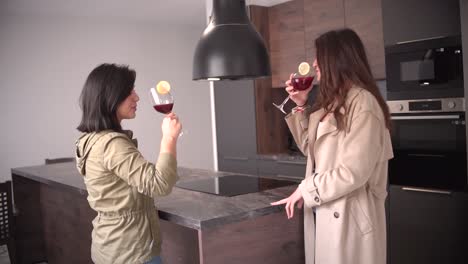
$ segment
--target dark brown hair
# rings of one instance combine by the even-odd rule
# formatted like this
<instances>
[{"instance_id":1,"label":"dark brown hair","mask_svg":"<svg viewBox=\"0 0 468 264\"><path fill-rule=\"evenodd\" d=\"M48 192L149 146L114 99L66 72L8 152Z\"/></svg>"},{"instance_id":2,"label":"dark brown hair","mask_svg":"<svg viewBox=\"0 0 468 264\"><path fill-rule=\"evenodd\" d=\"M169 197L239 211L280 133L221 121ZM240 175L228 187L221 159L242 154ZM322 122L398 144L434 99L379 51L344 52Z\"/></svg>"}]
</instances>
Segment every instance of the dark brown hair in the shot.
<instances>
[{"instance_id":1,"label":"dark brown hair","mask_svg":"<svg viewBox=\"0 0 468 264\"><path fill-rule=\"evenodd\" d=\"M118 132L122 131L122 129L116 113L119 105L128 97L134 88L134 84L136 76L136 72L125 65L107 64L101 64L90 73L85 83L80 96L80 106L82 110L82 119L77 129L82 132L99 132L105 130L113 130Z\"/></svg>"},{"instance_id":2,"label":"dark brown hair","mask_svg":"<svg viewBox=\"0 0 468 264\"><path fill-rule=\"evenodd\" d=\"M316 101L314 104L314 110L323 108L329 113L333 112L337 120L339 130L345 129L345 121L348 110L345 106L346 98L348 92L354 84L370 92L377 100L382 110L387 128L391 126L389 109L385 101L379 91L371 72L363 43L357 34L351 29L345 28L343 29L329 31L318 37L315 41L317 63L320 70L321 76L319 93ZM345 110L344 114L339 111L343 106Z\"/></svg>"}]
</instances>

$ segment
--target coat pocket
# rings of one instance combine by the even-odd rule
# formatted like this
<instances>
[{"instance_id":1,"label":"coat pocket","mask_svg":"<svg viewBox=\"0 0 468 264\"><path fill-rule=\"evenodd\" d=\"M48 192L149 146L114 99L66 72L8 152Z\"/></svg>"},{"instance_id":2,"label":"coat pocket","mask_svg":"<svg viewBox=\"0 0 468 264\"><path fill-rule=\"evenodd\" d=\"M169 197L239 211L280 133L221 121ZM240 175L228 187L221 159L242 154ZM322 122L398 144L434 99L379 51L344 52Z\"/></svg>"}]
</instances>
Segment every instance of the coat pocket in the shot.
<instances>
[{"instance_id":1,"label":"coat pocket","mask_svg":"<svg viewBox=\"0 0 468 264\"><path fill-rule=\"evenodd\" d=\"M373 229L372 225L368 217L364 212L364 211L356 198L350 200L350 209L352 217L353 218L361 233L364 235L371 232Z\"/></svg>"}]
</instances>

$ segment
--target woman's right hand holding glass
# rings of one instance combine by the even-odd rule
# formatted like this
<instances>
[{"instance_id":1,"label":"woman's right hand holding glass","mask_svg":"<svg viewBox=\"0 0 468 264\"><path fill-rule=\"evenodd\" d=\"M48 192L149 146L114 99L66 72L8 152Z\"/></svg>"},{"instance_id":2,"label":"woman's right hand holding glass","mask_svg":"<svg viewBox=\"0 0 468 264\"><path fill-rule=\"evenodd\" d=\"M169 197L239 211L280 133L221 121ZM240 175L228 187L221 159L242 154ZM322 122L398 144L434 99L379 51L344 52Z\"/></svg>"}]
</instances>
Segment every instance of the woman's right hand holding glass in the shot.
<instances>
[{"instance_id":1,"label":"woman's right hand holding glass","mask_svg":"<svg viewBox=\"0 0 468 264\"><path fill-rule=\"evenodd\" d=\"M177 115L175 113L171 112L172 113L167 114L163 120L162 125L162 130L163 138L166 137L177 139L182 129L182 126Z\"/></svg>"},{"instance_id":2,"label":"woman's right hand holding glass","mask_svg":"<svg viewBox=\"0 0 468 264\"><path fill-rule=\"evenodd\" d=\"M160 153L170 153L175 157L177 156L176 151L177 140L179 137L182 127L182 126L176 114L172 113L167 114L163 120L162 125L162 137L160 149Z\"/></svg>"},{"instance_id":3,"label":"woman's right hand holding glass","mask_svg":"<svg viewBox=\"0 0 468 264\"><path fill-rule=\"evenodd\" d=\"M290 79L284 84L286 84L286 88L285 89L287 93L288 91L289 97L296 105L301 106L305 105L307 103L308 97L309 92L312 90L313 85L306 89L301 91L300 91L293 88L291 79L294 77L294 74L290 74Z\"/></svg>"}]
</instances>

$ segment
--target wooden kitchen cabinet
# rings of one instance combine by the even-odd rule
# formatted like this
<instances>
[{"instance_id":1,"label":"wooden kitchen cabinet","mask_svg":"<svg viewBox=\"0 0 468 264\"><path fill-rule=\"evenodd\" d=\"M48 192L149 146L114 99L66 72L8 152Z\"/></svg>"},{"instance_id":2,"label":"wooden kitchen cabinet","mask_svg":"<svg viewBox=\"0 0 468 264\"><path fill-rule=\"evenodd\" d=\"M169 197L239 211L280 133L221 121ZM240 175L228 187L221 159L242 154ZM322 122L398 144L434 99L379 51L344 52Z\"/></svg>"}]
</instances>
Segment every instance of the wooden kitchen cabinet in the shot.
<instances>
[{"instance_id":1,"label":"wooden kitchen cabinet","mask_svg":"<svg viewBox=\"0 0 468 264\"><path fill-rule=\"evenodd\" d=\"M312 63L316 56L315 45L315 39L320 35L330 30L346 27L354 29L359 35L363 41L366 49L372 71L375 79L385 79L385 62L382 15L381 0L295 0L270 7L268 11L269 27L269 37L270 57L272 69L272 88L284 88L284 82L288 79L290 74L296 71L300 62L305 61Z\"/></svg>"},{"instance_id":2,"label":"wooden kitchen cabinet","mask_svg":"<svg viewBox=\"0 0 468 264\"><path fill-rule=\"evenodd\" d=\"M294 0L286 3L273 6L268 9L269 25L269 37L270 57L272 69L272 87L281 88L285 88L285 81L289 79L290 73L297 71L297 65L301 62L306 60L304 41L304 0Z\"/></svg>"},{"instance_id":3,"label":"wooden kitchen cabinet","mask_svg":"<svg viewBox=\"0 0 468 264\"><path fill-rule=\"evenodd\" d=\"M286 91L279 89L271 89L272 85L272 78L262 78L254 80L256 130L257 154L273 154L286 152L288 147L287 140L288 129L284 120L284 115L273 106L272 103L280 103L287 95ZM270 31L269 27L270 23L270 8L258 6L250 6L249 10L250 14L250 18L253 24L266 43L267 47L271 47L270 42ZM292 105L288 104L285 108L286 109ZM278 8L278 12L284 10ZM278 36L274 34L275 38ZM278 14L274 14L276 17Z\"/></svg>"},{"instance_id":4,"label":"wooden kitchen cabinet","mask_svg":"<svg viewBox=\"0 0 468 264\"><path fill-rule=\"evenodd\" d=\"M297 71L298 64L303 61L312 62L315 57L314 41L321 34L327 31L348 26L356 30L363 40L369 53L369 59L376 79L385 78L385 68L382 29L381 0L295 0L270 7L249 6L249 13L252 23L264 39L269 50L272 73L271 78L263 78L254 80L255 129L249 127L249 131L256 131L256 141L248 141L257 146L257 154L268 154L289 153L287 138L288 130L282 113L272 106L272 103L280 103L288 94L284 91L285 83L291 73ZM286 111L290 111L295 103L289 102L286 106ZM235 157L245 159L245 155L232 155Z\"/></svg>"},{"instance_id":5,"label":"wooden kitchen cabinet","mask_svg":"<svg viewBox=\"0 0 468 264\"><path fill-rule=\"evenodd\" d=\"M355 30L362 40L364 44L372 72L375 79L385 79L385 56L384 49L383 28L382 9L381 0L344 0L344 7L345 15L344 13L346 27Z\"/></svg>"},{"instance_id":6,"label":"wooden kitchen cabinet","mask_svg":"<svg viewBox=\"0 0 468 264\"><path fill-rule=\"evenodd\" d=\"M403 186L391 185L389 195L388 250L390 264L411 264L418 263L433 264L445 263L458 264L465 263L468 259L468 192L434 193L408 189L405 190Z\"/></svg>"},{"instance_id":7,"label":"wooden kitchen cabinet","mask_svg":"<svg viewBox=\"0 0 468 264\"><path fill-rule=\"evenodd\" d=\"M304 0L304 18L306 61L312 63L316 56L315 45L315 39L320 35L330 30L341 28L345 27L345 22L343 0Z\"/></svg>"}]
</instances>

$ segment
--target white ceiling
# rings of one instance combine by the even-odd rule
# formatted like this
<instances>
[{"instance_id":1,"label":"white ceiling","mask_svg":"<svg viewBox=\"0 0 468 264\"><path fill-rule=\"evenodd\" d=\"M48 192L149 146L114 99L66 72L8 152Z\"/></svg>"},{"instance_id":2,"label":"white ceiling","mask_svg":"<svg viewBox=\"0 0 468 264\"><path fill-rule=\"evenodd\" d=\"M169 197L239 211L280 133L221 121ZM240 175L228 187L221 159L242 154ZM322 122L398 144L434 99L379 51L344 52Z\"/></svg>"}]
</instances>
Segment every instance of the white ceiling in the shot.
<instances>
[{"instance_id":1,"label":"white ceiling","mask_svg":"<svg viewBox=\"0 0 468 264\"><path fill-rule=\"evenodd\" d=\"M120 18L138 20L147 20L166 24L189 25L199 25L206 22L206 6L210 4L211 0L0 0L0 14L28 16L48 16L71 17L89 17L112 18ZM270 6L289 1L291 0L246 0L247 5L252 4L264 6Z\"/></svg>"}]
</instances>

